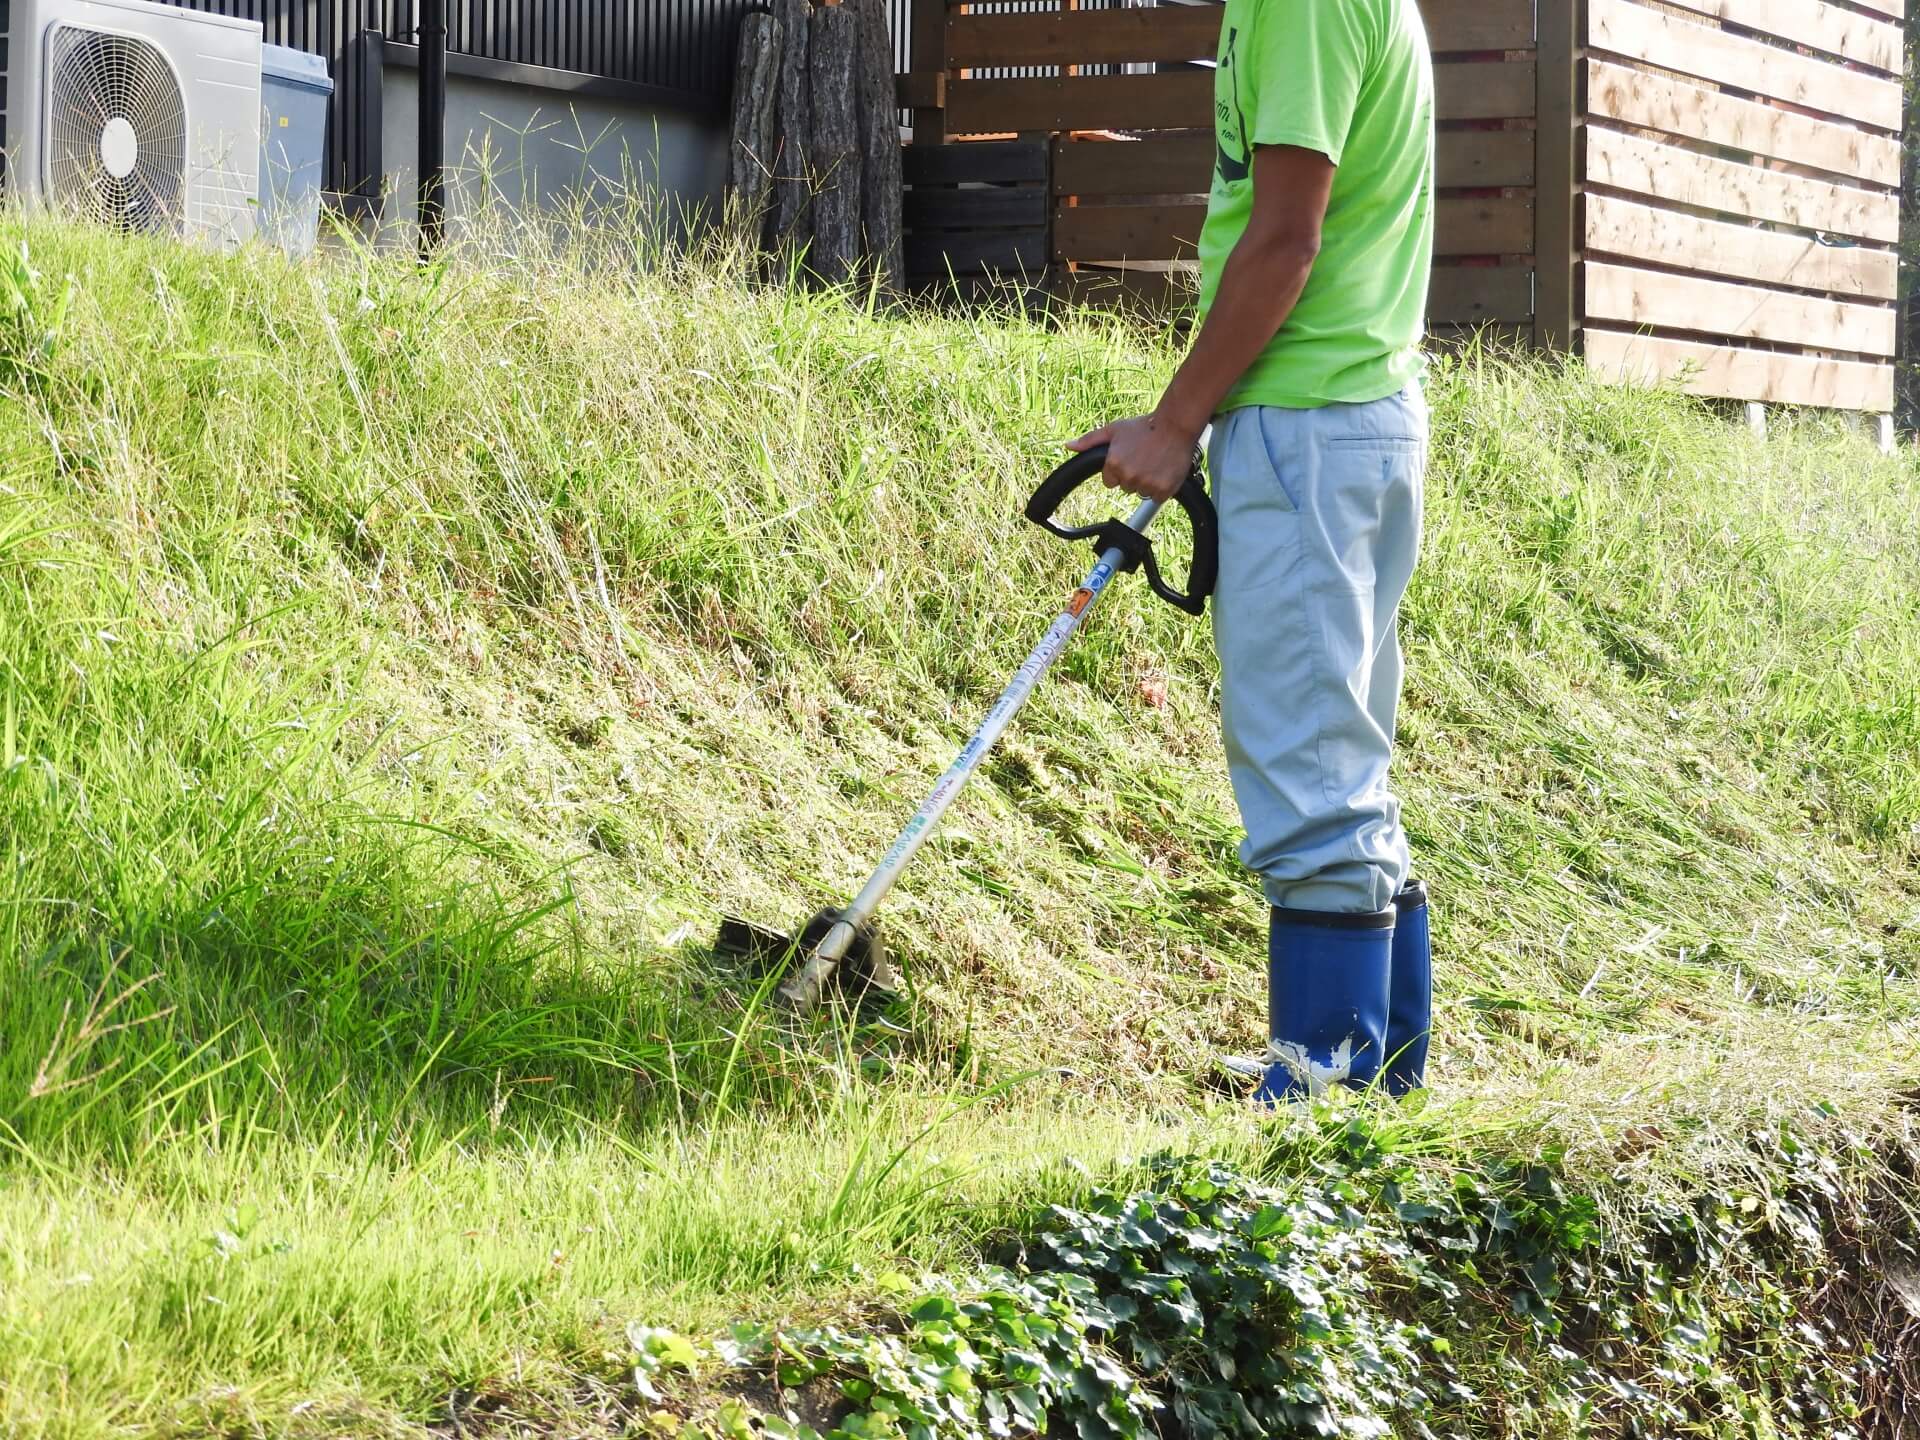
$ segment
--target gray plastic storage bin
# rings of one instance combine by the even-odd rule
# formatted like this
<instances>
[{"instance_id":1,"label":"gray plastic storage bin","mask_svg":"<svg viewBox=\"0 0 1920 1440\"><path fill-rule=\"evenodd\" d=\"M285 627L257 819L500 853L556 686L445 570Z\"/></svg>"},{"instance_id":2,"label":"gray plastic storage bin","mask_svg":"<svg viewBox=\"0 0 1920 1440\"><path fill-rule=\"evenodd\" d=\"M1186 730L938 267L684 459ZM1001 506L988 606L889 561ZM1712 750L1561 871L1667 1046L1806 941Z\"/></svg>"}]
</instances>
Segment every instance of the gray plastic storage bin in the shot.
<instances>
[{"instance_id":1,"label":"gray plastic storage bin","mask_svg":"<svg viewBox=\"0 0 1920 1440\"><path fill-rule=\"evenodd\" d=\"M267 238L296 256L310 252L316 245L328 116L333 87L322 56L270 44L263 46L262 73L263 122L260 173L260 230Z\"/></svg>"}]
</instances>

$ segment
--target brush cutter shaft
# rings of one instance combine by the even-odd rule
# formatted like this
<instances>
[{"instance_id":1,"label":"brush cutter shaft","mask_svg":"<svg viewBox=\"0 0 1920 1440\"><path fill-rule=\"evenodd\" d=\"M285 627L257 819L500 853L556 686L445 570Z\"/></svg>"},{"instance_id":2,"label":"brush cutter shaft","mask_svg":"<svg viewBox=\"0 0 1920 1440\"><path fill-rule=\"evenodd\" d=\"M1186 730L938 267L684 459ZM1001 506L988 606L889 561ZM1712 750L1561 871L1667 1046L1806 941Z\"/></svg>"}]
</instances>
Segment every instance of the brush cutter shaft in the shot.
<instances>
[{"instance_id":1,"label":"brush cutter shaft","mask_svg":"<svg viewBox=\"0 0 1920 1440\"><path fill-rule=\"evenodd\" d=\"M854 927L864 922L892 888L899 875L1059 655L1126 560L1123 551L1116 547L1103 552L1083 583L1002 692L984 720L890 848L871 878L842 914L842 921L819 947L816 956L831 961L839 959L853 939ZM1124 523L1135 532L1144 533L1161 507L1159 501L1143 500Z\"/></svg>"},{"instance_id":2,"label":"brush cutter shaft","mask_svg":"<svg viewBox=\"0 0 1920 1440\"><path fill-rule=\"evenodd\" d=\"M907 865L1064 648L1115 576L1144 566L1152 591L1188 614L1201 614L1218 576L1217 519L1200 472L1198 449L1189 474L1173 498L1192 523L1193 553L1184 593L1164 583L1145 533L1162 507L1160 500L1141 500L1128 518L1079 527L1061 525L1054 513L1075 488L1101 473L1108 451L1104 444L1076 454L1049 474L1026 504L1025 516L1058 538L1094 543L1098 561L991 707L989 713L883 857L879 866L849 905L817 914L797 941L731 919L721 926L722 947L777 948L787 957L807 957L777 991L798 1014L810 1011L846 961L867 974L863 985L892 989L884 952L869 920Z\"/></svg>"}]
</instances>

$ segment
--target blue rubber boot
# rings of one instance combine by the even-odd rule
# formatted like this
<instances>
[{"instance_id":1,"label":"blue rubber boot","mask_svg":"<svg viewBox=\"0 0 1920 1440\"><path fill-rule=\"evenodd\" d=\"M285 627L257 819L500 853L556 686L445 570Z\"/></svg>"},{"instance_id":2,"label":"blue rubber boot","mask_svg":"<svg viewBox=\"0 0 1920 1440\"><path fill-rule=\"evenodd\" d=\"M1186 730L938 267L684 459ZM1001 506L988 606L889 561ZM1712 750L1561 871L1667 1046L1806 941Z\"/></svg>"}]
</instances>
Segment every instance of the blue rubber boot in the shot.
<instances>
[{"instance_id":1,"label":"blue rubber boot","mask_svg":"<svg viewBox=\"0 0 1920 1440\"><path fill-rule=\"evenodd\" d=\"M1429 1047L1432 1016L1432 978L1428 892L1423 880L1410 880L1394 899L1396 918L1393 936L1388 1017L1385 1035L1386 1068L1382 1084L1389 1094L1400 1096L1422 1087Z\"/></svg>"},{"instance_id":2,"label":"blue rubber boot","mask_svg":"<svg viewBox=\"0 0 1920 1440\"><path fill-rule=\"evenodd\" d=\"M1335 1084L1362 1090L1378 1077L1384 1056L1395 918L1393 909L1373 914L1340 914L1275 908L1271 911L1269 941L1269 1043L1266 1074L1254 1097L1256 1104L1275 1105L1319 1095Z\"/></svg>"}]
</instances>

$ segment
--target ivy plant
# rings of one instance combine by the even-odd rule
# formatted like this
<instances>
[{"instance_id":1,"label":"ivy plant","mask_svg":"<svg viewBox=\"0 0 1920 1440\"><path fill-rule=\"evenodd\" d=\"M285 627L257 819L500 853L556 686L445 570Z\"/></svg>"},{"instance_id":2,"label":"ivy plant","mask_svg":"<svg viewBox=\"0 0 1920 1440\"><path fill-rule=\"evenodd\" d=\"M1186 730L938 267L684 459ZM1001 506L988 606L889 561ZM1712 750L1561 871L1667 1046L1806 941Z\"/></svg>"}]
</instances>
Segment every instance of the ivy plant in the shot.
<instances>
[{"instance_id":1,"label":"ivy plant","mask_svg":"<svg viewBox=\"0 0 1920 1440\"><path fill-rule=\"evenodd\" d=\"M655 1410L657 1431L689 1440L994 1440L1066 1436L1079 1440L1455 1437L1489 1434L1857 1438L1876 1376L1885 1389L1887 1358L1849 1340L1814 1307L1836 1238L1860 1227L1834 1154L1790 1126L1752 1135L1745 1181L1703 1187L1689 1202L1635 1196L1631 1226L1608 1226L1600 1196L1568 1182L1558 1153L1445 1166L1408 1156L1368 1110L1320 1111L1277 1131L1263 1178L1198 1158L1158 1158L1138 1189L1097 1191L1082 1208L1051 1207L989 1253L993 1262L962 1281L934 1280L888 1320L865 1329L738 1326L702 1352L659 1330L633 1330L633 1385L649 1404L671 1399L667 1376L718 1363L723 1405Z\"/></svg>"}]
</instances>

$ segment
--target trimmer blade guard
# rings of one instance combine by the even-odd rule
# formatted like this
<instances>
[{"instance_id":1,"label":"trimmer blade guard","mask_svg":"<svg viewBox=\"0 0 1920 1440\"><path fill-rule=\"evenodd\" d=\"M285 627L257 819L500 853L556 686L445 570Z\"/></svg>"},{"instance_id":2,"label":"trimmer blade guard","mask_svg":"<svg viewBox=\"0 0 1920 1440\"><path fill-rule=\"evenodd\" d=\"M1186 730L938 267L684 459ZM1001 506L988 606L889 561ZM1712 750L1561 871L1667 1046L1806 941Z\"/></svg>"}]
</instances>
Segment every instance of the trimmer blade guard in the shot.
<instances>
[{"instance_id":1,"label":"trimmer blade guard","mask_svg":"<svg viewBox=\"0 0 1920 1440\"><path fill-rule=\"evenodd\" d=\"M814 915L797 938L733 917L723 917L715 949L748 961L762 976L785 963L789 975L777 992L794 1010L804 1013L818 1003L829 983L850 999L889 998L901 989L900 975L889 959L883 938L873 923L856 926L848 952L831 968L806 964L841 919L842 911L832 908Z\"/></svg>"},{"instance_id":2,"label":"trimmer blade guard","mask_svg":"<svg viewBox=\"0 0 1920 1440\"><path fill-rule=\"evenodd\" d=\"M792 937L732 916L723 916L714 948L719 952L743 959L771 961L788 952L797 943Z\"/></svg>"}]
</instances>

